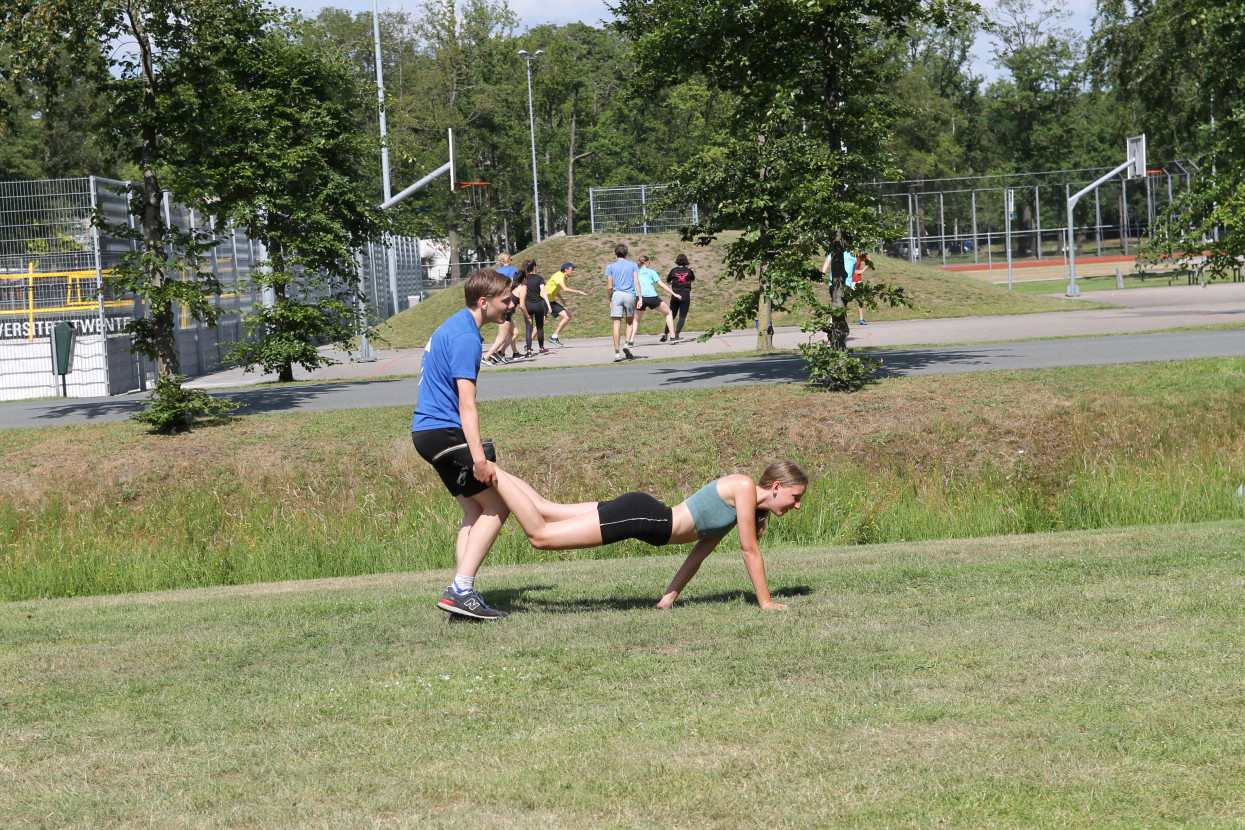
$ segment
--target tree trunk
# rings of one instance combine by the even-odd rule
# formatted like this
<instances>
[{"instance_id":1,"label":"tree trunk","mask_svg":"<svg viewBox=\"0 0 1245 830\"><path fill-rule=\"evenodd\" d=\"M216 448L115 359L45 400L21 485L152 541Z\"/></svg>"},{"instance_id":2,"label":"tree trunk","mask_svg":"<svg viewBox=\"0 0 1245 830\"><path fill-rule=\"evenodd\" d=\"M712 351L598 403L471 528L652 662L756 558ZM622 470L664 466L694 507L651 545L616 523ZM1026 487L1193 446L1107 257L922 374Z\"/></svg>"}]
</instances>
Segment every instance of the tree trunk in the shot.
<instances>
[{"instance_id":1,"label":"tree trunk","mask_svg":"<svg viewBox=\"0 0 1245 830\"><path fill-rule=\"evenodd\" d=\"M767 208L762 212L759 242L762 256L758 277L759 296L758 301L758 316L757 320L758 330L757 348L762 351L769 351L773 349L772 300L767 291L768 270L772 259L767 249L771 221L769 212ZM758 155L764 159L765 135L761 133L758 137ZM760 181L764 183L768 175L768 169L763 165L758 172Z\"/></svg>"},{"instance_id":2,"label":"tree trunk","mask_svg":"<svg viewBox=\"0 0 1245 830\"><path fill-rule=\"evenodd\" d=\"M552 233L552 220L550 207L551 203L551 199L550 190L547 188L541 199L542 203L542 208L543 226L547 235ZM546 159L546 169L551 171L552 167L551 149L548 144L544 152ZM553 119L551 114L548 121L548 127L550 136L554 134L554 128Z\"/></svg>"},{"instance_id":3,"label":"tree trunk","mask_svg":"<svg viewBox=\"0 0 1245 830\"><path fill-rule=\"evenodd\" d=\"M772 302L770 298L765 292L763 287L759 300L758 334L757 349L764 351L771 351L773 347Z\"/></svg>"},{"instance_id":4,"label":"tree trunk","mask_svg":"<svg viewBox=\"0 0 1245 830\"><path fill-rule=\"evenodd\" d=\"M162 210L163 194L155 169L158 159L158 137L153 120L146 120L142 129L141 144L143 246L148 255L147 278L153 290L157 291L165 286L170 278L166 268L158 264L166 259L165 242L166 229ZM173 303L167 300L152 300L149 304L149 313L153 329L151 349L156 365L157 376L163 378L179 374L180 368L174 333L175 318ZM149 38L130 11L130 28L139 48L143 77L142 110L153 114L157 108L153 53Z\"/></svg>"},{"instance_id":5,"label":"tree trunk","mask_svg":"<svg viewBox=\"0 0 1245 830\"><path fill-rule=\"evenodd\" d=\"M271 286L273 293L273 310L278 309L287 295L287 284L282 280L275 280ZM283 361L279 371L278 382L292 383L294 379L293 367L294 361L288 355ZM284 269L285 265L282 259L274 267ZM276 330L280 333L284 333L278 323ZM283 270L276 273L285 274Z\"/></svg>"},{"instance_id":6,"label":"tree trunk","mask_svg":"<svg viewBox=\"0 0 1245 830\"><path fill-rule=\"evenodd\" d=\"M573 92L569 138L567 188L567 201L566 236L574 236L574 215L575 209L573 204L574 194L574 180L575 144L577 121L578 95L579 90L577 86Z\"/></svg>"}]
</instances>

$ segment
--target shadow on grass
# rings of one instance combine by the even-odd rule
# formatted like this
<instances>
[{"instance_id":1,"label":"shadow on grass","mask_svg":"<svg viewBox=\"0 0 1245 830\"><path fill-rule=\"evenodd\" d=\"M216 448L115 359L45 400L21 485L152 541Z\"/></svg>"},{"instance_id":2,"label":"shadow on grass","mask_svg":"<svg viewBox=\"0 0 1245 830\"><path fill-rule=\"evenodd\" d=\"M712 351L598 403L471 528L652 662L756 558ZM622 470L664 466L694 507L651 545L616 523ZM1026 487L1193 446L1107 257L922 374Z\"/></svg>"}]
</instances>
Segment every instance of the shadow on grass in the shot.
<instances>
[{"instance_id":1,"label":"shadow on grass","mask_svg":"<svg viewBox=\"0 0 1245 830\"><path fill-rule=\"evenodd\" d=\"M551 586L530 586L517 589L505 589L489 591L488 602L498 609L513 612L527 611L552 614L575 614L605 611L624 611L638 609L654 609L660 594L650 597L554 599L526 596L530 594L551 590ZM751 591L740 590L705 594L693 594L679 599L675 606L736 603L741 601L756 606L755 597ZM811 586L801 585L777 588L772 591L772 597L778 602L787 598L812 594Z\"/></svg>"}]
</instances>

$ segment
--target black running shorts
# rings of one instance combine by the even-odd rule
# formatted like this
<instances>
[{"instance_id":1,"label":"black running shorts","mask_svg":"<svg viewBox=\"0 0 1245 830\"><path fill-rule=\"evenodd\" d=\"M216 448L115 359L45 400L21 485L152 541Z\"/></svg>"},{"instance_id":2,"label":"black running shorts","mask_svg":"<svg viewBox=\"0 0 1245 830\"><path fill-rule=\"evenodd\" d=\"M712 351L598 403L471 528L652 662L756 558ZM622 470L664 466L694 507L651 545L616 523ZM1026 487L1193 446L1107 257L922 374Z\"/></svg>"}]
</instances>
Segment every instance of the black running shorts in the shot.
<instances>
[{"instance_id":1,"label":"black running shorts","mask_svg":"<svg viewBox=\"0 0 1245 830\"><path fill-rule=\"evenodd\" d=\"M442 428L412 432L413 444L419 455L433 466L451 495L470 497L486 490L489 486L475 478L473 471L474 464L462 428ZM484 440L485 456L491 461L495 461L495 454L490 440Z\"/></svg>"},{"instance_id":2,"label":"black running shorts","mask_svg":"<svg viewBox=\"0 0 1245 830\"><path fill-rule=\"evenodd\" d=\"M610 501L598 503L597 507L602 535L602 544L609 544L619 541L633 538L654 546L663 546L669 544L672 531L672 509L648 494L637 492L630 492Z\"/></svg>"},{"instance_id":3,"label":"black running shorts","mask_svg":"<svg viewBox=\"0 0 1245 830\"><path fill-rule=\"evenodd\" d=\"M646 310L655 309L660 306L662 301L660 297L642 297L641 300L642 304L642 308Z\"/></svg>"}]
</instances>

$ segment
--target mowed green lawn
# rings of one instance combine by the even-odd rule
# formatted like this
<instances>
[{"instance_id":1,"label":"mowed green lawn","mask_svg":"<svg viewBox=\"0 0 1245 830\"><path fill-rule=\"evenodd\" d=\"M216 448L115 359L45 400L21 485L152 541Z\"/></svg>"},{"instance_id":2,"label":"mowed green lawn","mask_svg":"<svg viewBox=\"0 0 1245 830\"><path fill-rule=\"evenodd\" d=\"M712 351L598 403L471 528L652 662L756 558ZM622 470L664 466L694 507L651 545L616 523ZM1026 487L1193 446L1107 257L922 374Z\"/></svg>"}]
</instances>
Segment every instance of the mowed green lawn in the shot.
<instances>
[{"instance_id":1,"label":"mowed green lawn","mask_svg":"<svg viewBox=\"0 0 1245 830\"><path fill-rule=\"evenodd\" d=\"M0 605L0 821L6 827L975 827L1239 827L1245 820L1245 520L1213 523L886 545L768 549L771 586L791 611L765 613L754 606L738 556L712 556L671 613L650 609L678 562L672 556L488 568L484 592L513 615L499 624L446 624L432 605L444 575L420 573Z\"/></svg>"}]
</instances>

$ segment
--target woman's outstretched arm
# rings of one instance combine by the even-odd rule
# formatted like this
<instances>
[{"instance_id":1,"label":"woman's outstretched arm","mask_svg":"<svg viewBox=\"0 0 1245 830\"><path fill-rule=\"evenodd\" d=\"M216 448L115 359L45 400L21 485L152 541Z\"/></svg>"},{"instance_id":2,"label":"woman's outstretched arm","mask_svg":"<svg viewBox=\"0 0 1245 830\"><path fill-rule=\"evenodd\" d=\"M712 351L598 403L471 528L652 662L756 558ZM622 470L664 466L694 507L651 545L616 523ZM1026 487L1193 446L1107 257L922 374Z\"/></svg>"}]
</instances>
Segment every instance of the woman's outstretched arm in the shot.
<instances>
[{"instance_id":1,"label":"woman's outstretched arm","mask_svg":"<svg viewBox=\"0 0 1245 830\"><path fill-rule=\"evenodd\" d=\"M753 585L758 605L764 610L787 610L787 605L773 602L769 590L766 576L764 560L760 550L756 524L757 496L756 487L752 479L745 476L733 476L729 486L734 497L737 516L737 526L745 568Z\"/></svg>"},{"instance_id":2,"label":"woman's outstretched arm","mask_svg":"<svg viewBox=\"0 0 1245 830\"><path fill-rule=\"evenodd\" d=\"M704 560L717 546L721 539L702 539L697 542L687 558L676 573L666 592L658 603L656 607L663 610L672 607L679 593L695 575Z\"/></svg>"}]
</instances>

